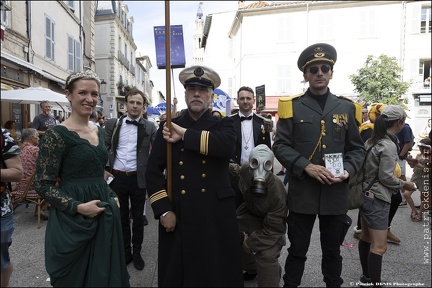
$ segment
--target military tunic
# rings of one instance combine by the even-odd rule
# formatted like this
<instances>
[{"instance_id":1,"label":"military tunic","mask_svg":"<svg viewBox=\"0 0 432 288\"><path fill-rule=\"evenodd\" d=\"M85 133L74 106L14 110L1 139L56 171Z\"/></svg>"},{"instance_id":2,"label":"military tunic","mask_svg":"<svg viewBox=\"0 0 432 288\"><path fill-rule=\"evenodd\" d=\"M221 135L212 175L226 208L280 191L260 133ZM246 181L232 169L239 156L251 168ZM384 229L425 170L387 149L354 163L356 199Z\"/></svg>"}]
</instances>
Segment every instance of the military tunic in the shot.
<instances>
[{"instance_id":1,"label":"military tunic","mask_svg":"<svg viewBox=\"0 0 432 288\"><path fill-rule=\"evenodd\" d=\"M316 100L306 93L293 98L286 102L291 102L287 107L293 108L285 115L281 115L277 125L277 133L273 147L274 154L282 165L288 169L290 176L288 192L288 207L290 211L306 214L337 215L345 214L348 210L348 179L344 181L330 185L322 184L317 180L309 176L304 170L309 163L325 166L324 155L328 153L343 153L343 167L352 177L361 168L365 154L365 150L355 118L355 107L352 101L336 96L329 91L323 111Z\"/></svg>"},{"instance_id":2,"label":"military tunic","mask_svg":"<svg viewBox=\"0 0 432 288\"><path fill-rule=\"evenodd\" d=\"M167 159L166 148L167 144L162 135L163 122L157 133L149 159L146 174L148 196L157 220L164 212L173 211L176 215L177 222L174 232L167 232L163 226L159 224L158 281L158 286L199 286L203 287L214 286L220 287L225 286L234 287L243 286L241 249L236 218L234 198L235 194L229 183L228 166L230 157L234 151L236 138L232 119L212 117L210 111L206 111L197 121L193 120L187 112L171 121L187 129L183 141L172 144L172 159ZM167 161L172 161L172 201L168 197L166 191L166 182L164 172Z\"/></svg>"}]
</instances>

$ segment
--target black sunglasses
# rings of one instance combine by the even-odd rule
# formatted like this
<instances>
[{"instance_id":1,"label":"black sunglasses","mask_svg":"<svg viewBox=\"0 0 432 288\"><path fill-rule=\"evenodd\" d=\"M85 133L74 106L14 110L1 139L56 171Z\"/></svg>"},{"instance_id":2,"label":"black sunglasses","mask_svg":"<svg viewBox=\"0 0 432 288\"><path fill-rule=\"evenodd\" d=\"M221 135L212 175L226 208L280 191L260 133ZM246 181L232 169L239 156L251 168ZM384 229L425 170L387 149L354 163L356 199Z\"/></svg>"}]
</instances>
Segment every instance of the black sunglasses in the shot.
<instances>
[{"instance_id":1,"label":"black sunglasses","mask_svg":"<svg viewBox=\"0 0 432 288\"><path fill-rule=\"evenodd\" d=\"M320 69L323 73L326 73L330 71L331 69L330 65L322 65L321 67L317 66L313 66L309 68L309 72L312 74L317 74Z\"/></svg>"}]
</instances>

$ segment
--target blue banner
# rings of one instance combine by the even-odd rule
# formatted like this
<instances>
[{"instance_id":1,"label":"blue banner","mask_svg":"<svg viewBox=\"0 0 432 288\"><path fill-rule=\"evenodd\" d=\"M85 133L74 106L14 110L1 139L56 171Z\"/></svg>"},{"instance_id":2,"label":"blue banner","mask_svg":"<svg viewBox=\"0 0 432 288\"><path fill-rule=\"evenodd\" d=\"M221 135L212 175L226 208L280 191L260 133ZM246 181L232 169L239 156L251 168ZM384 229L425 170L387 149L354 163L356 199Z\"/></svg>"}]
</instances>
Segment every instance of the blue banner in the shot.
<instances>
[{"instance_id":1,"label":"blue banner","mask_svg":"<svg viewBox=\"0 0 432 288\"><path fill-rule=\"evenodd\" d=\"M184 68L186 63L185 58L185 52L184 45L183 32L182 25L173 25L170 27L171 33L171 68ZM165 26L155 26L154 29L155 44L156 52L156 62L159 69L166 69L166 55L165 32Z\"/></svg>"}]
</instances>

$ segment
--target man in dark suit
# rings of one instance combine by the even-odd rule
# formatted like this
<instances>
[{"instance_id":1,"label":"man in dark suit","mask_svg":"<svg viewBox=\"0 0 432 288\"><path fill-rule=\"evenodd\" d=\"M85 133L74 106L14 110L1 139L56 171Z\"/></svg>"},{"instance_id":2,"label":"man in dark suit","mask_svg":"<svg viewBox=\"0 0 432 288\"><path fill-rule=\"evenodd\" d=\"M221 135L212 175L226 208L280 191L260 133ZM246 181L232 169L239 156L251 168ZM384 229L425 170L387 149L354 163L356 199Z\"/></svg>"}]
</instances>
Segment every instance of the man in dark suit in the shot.
<instances>
[{"instance_id":1,"label":"man in dark suit","mask_svg":"<svg viewBox=\"0 0 432 288\"><path fill-rule=\"evenodd\" d=\"M209 109L213 96L213 90L221 84L220 77L213 69L202 66L192 66L182 70L179 75L180 82L185 86L185 99L188 108L177 117L173 118L171 124L161 123L151 152L146 173L148 194L155 218L159 220L158 283L159 287L243 287L241 249L234 200L235 193L230 185L228 169L230 157L234 151L235 137L235 130L232 119L228 117L222 118L213 117ZM168 160L172 165L172 195L168 195L165 173ZM171 143L172 159L167 159L167 143Z\"/></svg>"},{"instance_id":2,"label":"man in dark suit","mask_svg":"<svg viewBox=\"0 0 432 288\"><path fill-rule=\"evenodd\" d=\"M125 98L127 110L127 114L117 119L112 119L108 120L105 126L105 143L109 152L109 164L108 171L114 176L114 180L110 183L110 187L115 191L119 199L125 251L126 263L130 263L133 260L135 268L142 270L145 264L141 256L141 251L144 234L144 218L143 214L146 196L146 183L145 174L150 150L156 134L156 128L153 123L141 117L144 105L148 102L143 92L136 89L132 89L126 94ZM132 229L132 239L131 239L130 216L130 209L133 222Z\"/></svg>"},{"instance_id":3,"label":"man in dark suit","mask_svg":"<svg viewBox=\"0 0 432 288\"><path fill-rule=\"evenodd\" d=\"M333 67L337 57L336 50L329 44L320 43L309 46L300 54L297 67L302 71L305 82L310 82L307 92L295 96L279 99L277 133L272 147L276 157L289 173L288 200L288 236L290 244L285 265L284 287L295 287L300 286L315 219L319 217L320 239L322 254L322 273L327 287L340 287L344 281L341 277L342 265L342 257L340 253L340 246L352 221L347 214L348 209L348 178L353 177L362 166L365 154L365 150L359 131L355 116L359 115L358 123L361 123L361 110L356 115L356 107L352 101L346 98L336 96L330 92L328 85L333 75ZM324 158L336 159L340 156L341 161L333 164L343 164L343 169L337 168L333 174L332 165L326 166ZM341 175L334 175L338 169Z\"/></svg>"},{"instance_id":4,"label":"man in dark suit","mask_svg":"<svg viewBox=\"0 0 432 288\"><path fill-rule=\"evenodd\" d=\"M256 114L252 111L255 101L254 92L251 87L243 86L237 92L237 103L239 107L239 113L230 116L234 121L234 125L236 129L237 138L236 145L236 149L233 156L232 161L240 165L242 165L249 162L249 155L253 148L261 144L264 144L271 148L271 140L270 133L272 130L272 121ZM242 203L244 202L244 198L242 194L236 192L236 209Z\"/></svg>"}]
</instances>

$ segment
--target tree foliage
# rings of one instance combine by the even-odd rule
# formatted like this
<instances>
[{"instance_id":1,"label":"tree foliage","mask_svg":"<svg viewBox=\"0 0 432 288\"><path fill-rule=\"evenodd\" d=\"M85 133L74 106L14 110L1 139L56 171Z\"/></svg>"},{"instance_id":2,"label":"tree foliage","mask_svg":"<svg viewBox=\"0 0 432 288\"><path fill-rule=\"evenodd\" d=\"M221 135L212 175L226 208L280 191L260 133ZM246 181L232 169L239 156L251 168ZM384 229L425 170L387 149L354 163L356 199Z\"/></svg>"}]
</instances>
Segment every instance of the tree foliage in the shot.
<instances>
[{"instance_id":1,"label":"tree foliage","mask_svg":"<svg viewBox=\"0 0 432 288\"><path fill-rule=\"evenodd\" d=\"M356 75L355 73L348 76L355 87L354 91L359 93L359 98L363 101L369 104L373 103L396 104L401 104L406 108L407 99L404 96L410 85L410 83L401 81L402 68L399 66L395 57L390 57L383 55L376 57L369 55L363 67L358 70ZM399 99L402 98L404 103L400 103Z\"/></svg>"}]
</instances>

